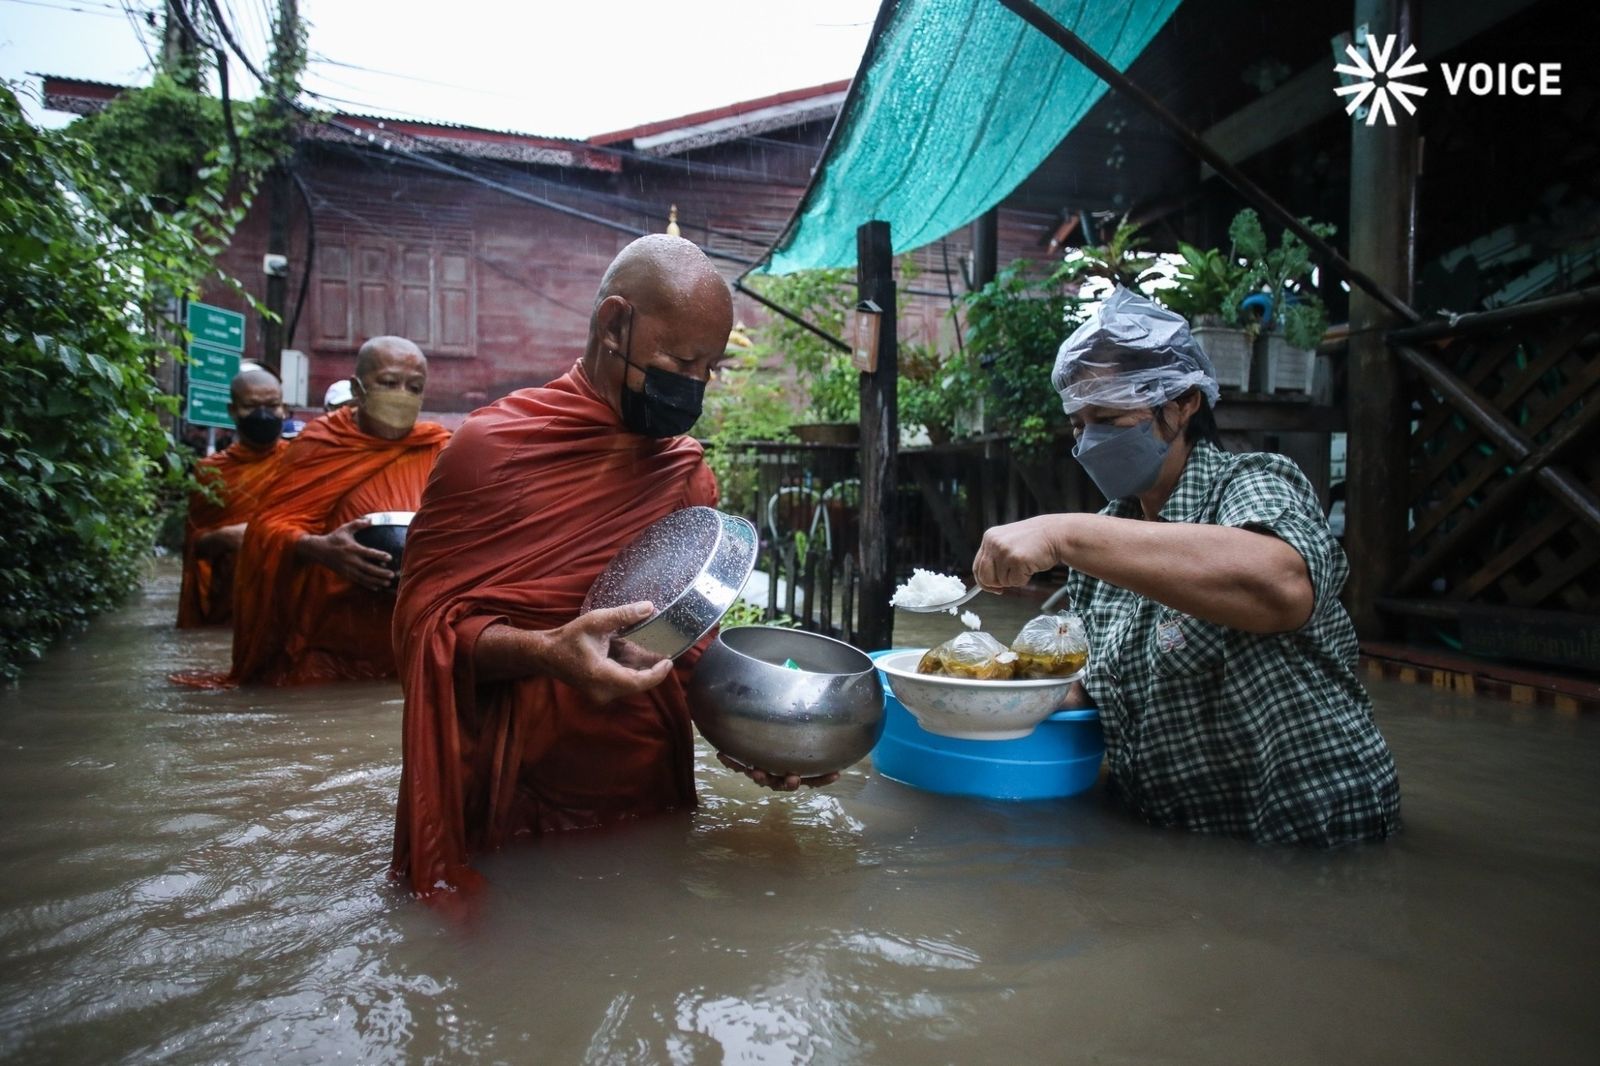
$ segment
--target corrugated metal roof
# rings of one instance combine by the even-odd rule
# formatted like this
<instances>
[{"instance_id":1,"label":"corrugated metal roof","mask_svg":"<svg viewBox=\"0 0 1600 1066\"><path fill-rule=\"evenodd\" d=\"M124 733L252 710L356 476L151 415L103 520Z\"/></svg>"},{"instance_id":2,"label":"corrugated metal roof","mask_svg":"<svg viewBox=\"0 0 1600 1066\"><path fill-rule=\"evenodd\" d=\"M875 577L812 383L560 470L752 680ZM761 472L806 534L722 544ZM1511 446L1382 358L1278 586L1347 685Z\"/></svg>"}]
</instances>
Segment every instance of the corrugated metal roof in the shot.
<instances>
[{"instance_id":1,"label":"corrugated metal roof","mask_svg":"<svg viewBox=\"0 0 1600 1066\"><path fill-rule=\"evenodd\" d=\"M590 137L589 144L612 145L633 140L640 149L644 147L643 141L653 138L662 138L744 117L752 120L756 113L779 114L791 116L801 115L837 94L840 100L850 84L847 79L779 93ZM797 118L785 125L813 120L809 118ZM766 126L760 133L779 126ZM838 104L830 104L836 111Z\"/></svg>"},{"instance_id":2,"label":"corrugated metal roof","mask_svg":"<svg viewBox=\"0 0 1600 1066\"><path fill-rule=\"evenodd\" d=\"M422 119L402 119L361 113L337 112L334 116L346 124L370 131L372 140L393 137L414 150L446 152L467 157L497 159L521 163L620 172L620 160L583 140L539 135ZM42 79L44 104L48 109L86 115L100 109L130 86L45 74L33 74ZM363 138L309 121L302 128L302 135L311 140L361 143Z\"/></svg>"}]
</instances>

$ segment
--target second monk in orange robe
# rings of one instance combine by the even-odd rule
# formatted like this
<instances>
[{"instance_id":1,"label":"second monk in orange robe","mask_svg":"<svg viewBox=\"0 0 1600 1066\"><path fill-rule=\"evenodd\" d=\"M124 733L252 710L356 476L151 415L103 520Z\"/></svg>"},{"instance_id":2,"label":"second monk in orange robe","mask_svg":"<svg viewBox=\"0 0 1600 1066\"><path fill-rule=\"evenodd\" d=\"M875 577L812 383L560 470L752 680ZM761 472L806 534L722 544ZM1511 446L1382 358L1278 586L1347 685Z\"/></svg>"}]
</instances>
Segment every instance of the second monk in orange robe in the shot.
<instances>
[{"instance_id":1,"label":"second monk in orange robe","mask_svg":"<svg viewBox=\"0 0 1600 1066\"><path fill-rule=\"evenodd\" d=\"M278 471L278 462L287 444L280 436L286 415L279 381L270 372L249 368L236 375L230 384L229 414L235 424L238 440L228 448L198 461L195 477L206 489L190 494L186 516L182 581L176 626L183 629L231 622L234 567L246 526L259 506L262 490Z\"/></svg>"},{"instance_id":2,"label":"second monk in orange robe","mask_svg":"<svg viewBox=\"0 0 1600 1066\"><path fill-rule=\"evenodd\" d=\"M255 520L249 524L241 551L234 598L233 683L282 685L341 679L392 677L396 668L389 634L394 598L386 553L357 544L353 534L366 525L359 516L375 511L415 511L435 459L449 434L438 424L416 421L426 383L427 361L416 345L398 336L369 339L359 352L353 380L356 403L310 423L286 449L282 472L268 488Z\"/></svg>"}]
</instances>

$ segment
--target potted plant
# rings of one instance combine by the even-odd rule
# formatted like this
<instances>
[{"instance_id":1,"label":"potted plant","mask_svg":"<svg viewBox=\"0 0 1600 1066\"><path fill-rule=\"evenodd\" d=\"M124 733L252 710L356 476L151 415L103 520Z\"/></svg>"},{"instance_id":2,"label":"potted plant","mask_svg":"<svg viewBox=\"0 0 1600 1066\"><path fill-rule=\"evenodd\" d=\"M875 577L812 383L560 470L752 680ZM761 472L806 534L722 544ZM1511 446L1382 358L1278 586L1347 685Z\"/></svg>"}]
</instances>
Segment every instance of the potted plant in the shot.
<instances>
[{"instance_id":1,"label":"potted plant","mask_svg":"<svg viewBox=\"0 0 1600 1066\"><path fill-rule=\"evenodd\" d=\"M958 424L977 404L983 382L976 376L974 362L964 352L942 353L933 345L908 343L901 346L899 352L899 417L903 429L919 425L926 431L930 445L946 444L955 436Z\"/></svg>"},{"instance_id":2,"label":"potted plant","mask_svg":"<svg viewBox=\"0 0 1600 1066\"><path fill-rule=\"evenodd\" d=\"M1139 292L1146 283L1164 274L1157 254L1141 250L1147 242L1140 234L1140 227L1123 217L1106 244L1069 249L1050 281L1058 284L1081 283L1090 278L1101 278L1113 283Z\"/></svg>"},{"instance_id":3,"label":"potted plant","mask_svg":"<svg viewBox=\"0 0 1600 1066\"><path fill-rule=\"evenodd\" d=\"M818 369L810 371L808 385L809 404L805 413L805 420L792 426L794 434L805 443L852 444L859 442L859 385L860 374L846 354L831 351Z\"/></svg>"},{"instance_id":4,"label":"potted plant","mask_svg":"<svg viewBox=\"0 0 1600 1066\"><path fill-rule=\"evenodd\" d=\"M1312 264L1309 247L1291 231L1285 230L1276 246L1269 246L1255 210L1246 208L1237 214L1228 229L1236 254L1244 260L1244 272L1231 291L1224 308L1225 317L1235 324L1256 312L1266 340L1264 387L1268 392L1283 390L1310 392L1317 348L1328 327L1326 307L1311 287ZM1304 220L1318 236L1329 237L1336 231L1331 225Z\"/></svg>"},{"instance_id":5,"label":"potted plant","mask_svg":"<svg viewBox=\"0 0 1600 1066\"><path fill-rule=\"evenodd\" d=\"M1173 285L1157 293L1162 303L1188 320L1194 338L1211 361L1220 387L1243 389L1249 387L1253 345L1258 328L1253 321L1242 327L1226 324L1224 316L1225 308L1245 273L1245 268L1232 256L1215 249L1201 249L1181 241L1178 246L1182 262L1172 277Z\"/></svg>"}]
</instances>

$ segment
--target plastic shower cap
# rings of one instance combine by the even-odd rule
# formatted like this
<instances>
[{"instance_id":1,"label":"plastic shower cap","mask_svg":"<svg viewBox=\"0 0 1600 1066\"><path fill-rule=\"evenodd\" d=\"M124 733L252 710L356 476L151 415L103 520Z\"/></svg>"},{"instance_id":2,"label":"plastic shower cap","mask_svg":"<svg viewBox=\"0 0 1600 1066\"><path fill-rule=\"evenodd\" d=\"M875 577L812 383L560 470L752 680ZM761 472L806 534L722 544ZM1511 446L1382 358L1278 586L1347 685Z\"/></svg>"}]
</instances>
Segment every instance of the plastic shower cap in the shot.
<instances>
[{"instance_id":1,"label":"plastic shower cap","mask_svg":"<svg viewBox=\"0 0 1600 1066\"><path fill-rule=\"evenodd\" d=\"M1212 406L1218 402L1219 389L1212 363L1192 336L1185 318L1124 287L1118 287L1092 316L1060 345L1051 378L1068 415L1088 405L1117 409L1147 408L1170 402L1194 388L1199 388Z\"/></svg>"}]
</instances>

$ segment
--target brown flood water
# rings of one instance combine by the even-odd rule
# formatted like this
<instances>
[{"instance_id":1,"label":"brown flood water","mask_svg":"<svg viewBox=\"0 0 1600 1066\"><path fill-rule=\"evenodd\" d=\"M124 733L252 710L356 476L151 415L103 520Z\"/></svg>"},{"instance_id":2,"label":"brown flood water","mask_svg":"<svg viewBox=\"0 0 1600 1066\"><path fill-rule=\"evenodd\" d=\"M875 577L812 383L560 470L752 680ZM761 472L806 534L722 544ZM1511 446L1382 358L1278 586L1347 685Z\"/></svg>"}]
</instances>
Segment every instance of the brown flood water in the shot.
<instances>
[{"instance_id":1,"label":"brown flood water","mask_svg":"<svg viewBox=\"0 0 1600 1066\"><path fill-rule=\"evenodd\" d=\"M203 693L168 686L167 671L223 663L226 637L171 631L177 571L162 563L141 600L58 648L0 700L0 1059L19 1062L975 1063L1026 1060L1109 1063L1593 1063L1600 1060L1600 723L1389 682L1373 685L1380 721L1401 766L1406 832L1389 843L1333 853L1275 850L1145 828L1090 795L1056 803L1002 804L922 795L859 766L822 792L775 796L729 774L700 750L701 809L606 832L568 835L508 850L482 863L493 887L473 922L458 925L400 895L384 881L399 766L400 693L394 684L352 684L283 691Z\"/></svg>"}]
</instances>

